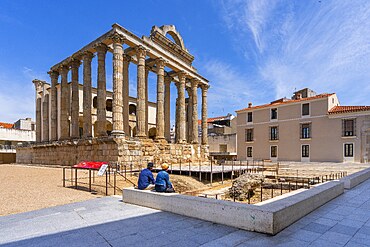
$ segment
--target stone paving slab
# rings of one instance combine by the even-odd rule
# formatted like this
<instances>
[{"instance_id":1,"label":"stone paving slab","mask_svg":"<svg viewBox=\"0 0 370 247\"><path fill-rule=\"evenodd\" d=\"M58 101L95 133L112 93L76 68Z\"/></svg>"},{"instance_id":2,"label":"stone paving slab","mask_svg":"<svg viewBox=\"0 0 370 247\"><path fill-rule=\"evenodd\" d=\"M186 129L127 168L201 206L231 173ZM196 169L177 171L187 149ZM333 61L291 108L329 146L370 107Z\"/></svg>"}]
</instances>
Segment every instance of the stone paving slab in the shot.
<instances>
[{"instance_id":1,"label":"stone paving slab","mask_svg":"<svg viewBox=\"0 0 370 247\"><path fill-rule=\"evenodd\" d=\"M274 236L240 230L235 228L148 208L123 203L120 197L106 197L13 215L0 217L0 246L140 246L243 246L365 246L370 246L370 179L321 207Z\"/></svg>"}]
</instances>

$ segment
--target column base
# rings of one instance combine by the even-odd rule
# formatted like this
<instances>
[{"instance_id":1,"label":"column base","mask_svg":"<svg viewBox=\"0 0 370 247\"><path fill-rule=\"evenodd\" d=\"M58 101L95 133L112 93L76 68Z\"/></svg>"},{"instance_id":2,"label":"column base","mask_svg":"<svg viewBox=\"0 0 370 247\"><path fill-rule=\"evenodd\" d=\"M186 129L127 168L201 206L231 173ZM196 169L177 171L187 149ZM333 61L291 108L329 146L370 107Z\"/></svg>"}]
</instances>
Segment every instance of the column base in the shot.
<instances>
[{"instance_id":1,"label":"column base","mask_svg":"<svg viewBox=\"0 0 370 247\"><path fill-rule=\"evenodd\" d=\"M122 130L113 130L111 133L112 136L119 137L125 136L125 132Z\"/></svg>"}]
</instances>

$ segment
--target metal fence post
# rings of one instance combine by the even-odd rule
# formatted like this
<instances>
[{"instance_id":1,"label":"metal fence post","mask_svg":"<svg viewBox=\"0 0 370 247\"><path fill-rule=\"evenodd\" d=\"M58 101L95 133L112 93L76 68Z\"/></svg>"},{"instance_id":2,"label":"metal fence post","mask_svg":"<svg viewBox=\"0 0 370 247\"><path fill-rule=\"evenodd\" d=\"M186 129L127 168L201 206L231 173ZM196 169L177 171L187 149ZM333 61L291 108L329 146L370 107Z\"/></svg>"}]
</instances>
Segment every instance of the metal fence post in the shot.
<instances>
[{"instance_id":1,"label":"metal fence post","mask_svg":"<svg viewBox=\"0 0 370 247\"><path fill-rule=\"evenodd\" d=\"M199 159L199 180L200 182L202 178L201 177L201 162Z\"/></svg>"},{"instance_id":2,"label":"metal fence post","mask_svg":"<svg viewBox=\"0 0 370 247\"><path fill-rule=\"evenodd\" d=\"M222 171L221 175L222 181L222 185L224 182L224 165L222 162Z\"/></svg>"},{"instance_id":3,"label":"metal fence post","mask_svg":"<svg viewBox=\"0 0 370 247\"><path fill-rule=\"evenodd\" d=\"M63 167L63 187L65 187L65 167Z\"/></svg>"},{"instance_id":4,"label":"metal fence post","mask_svg":"<svg viewBox=\"0 0 370 247\"><path fill-rule=\"evenodd\" d=\"M180 158L179 170L180 169L179 173L181 176L181 171L182 161Z\"/></svg>"},{"instance_id":5,"label":"metal fence post","mask_svg":"<svg viewBox=\"0 0 370 247\"><path fill-rule=\"evenodd\" d=\"M91 192L91 169L89 169L89 192Z\"/></svg>"},{"instance_id":6,"label":"metal fence post","mask_svg":"<svg viewBox=\"0 0 370 247\"><path fill-rule=\"evenodd\" d=\"M211 168L210 181L211 186L212 186L213 178L213 167L212 158L211 160Z\"/></svg>"}]
</instances>

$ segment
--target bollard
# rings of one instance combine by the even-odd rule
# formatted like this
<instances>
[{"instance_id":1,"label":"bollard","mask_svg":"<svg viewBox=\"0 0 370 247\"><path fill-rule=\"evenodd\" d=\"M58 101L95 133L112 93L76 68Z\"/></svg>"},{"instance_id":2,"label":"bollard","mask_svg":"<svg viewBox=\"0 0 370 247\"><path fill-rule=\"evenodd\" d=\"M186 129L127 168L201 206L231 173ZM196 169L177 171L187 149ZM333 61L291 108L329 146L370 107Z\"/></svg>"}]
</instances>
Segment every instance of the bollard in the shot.
<instances>
[{"instance_id":1,"label":"bollard","mask_svg":"<svg viewBox=\"0 0 370 247\"><path fill-rule=\"evenodd\" d=\"M291 185L289 181L288 185L289 189L289 192L291 192Z\"/></svg>"}]
</instances>

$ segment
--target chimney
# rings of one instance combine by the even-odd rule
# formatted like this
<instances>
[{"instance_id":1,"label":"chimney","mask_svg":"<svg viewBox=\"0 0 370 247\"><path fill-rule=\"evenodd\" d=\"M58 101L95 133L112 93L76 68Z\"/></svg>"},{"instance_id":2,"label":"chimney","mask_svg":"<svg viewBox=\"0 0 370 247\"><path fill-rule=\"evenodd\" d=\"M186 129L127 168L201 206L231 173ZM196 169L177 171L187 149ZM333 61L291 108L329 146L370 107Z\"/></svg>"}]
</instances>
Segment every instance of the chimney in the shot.
<instances>
[{"instance_id":1,"label":"chimney","mask_svg":"<svg viewBox=\"0 0 370 247\"><path fill-rule=\"evenodd\" d=\"M302 94L301 93L297 93L296 96L297 101L298 100L302 98Z\"/></svg>"},{"instance_id":2,"label":"chimney","mask_svg":"<svg viewBox=\"0 0 370 247\"><path fill-rule=\"evenodd\" d=\"M252 102L249 102L248 104L248 108L251 108L252 106Z\"/></svg>"}]
</instances>

